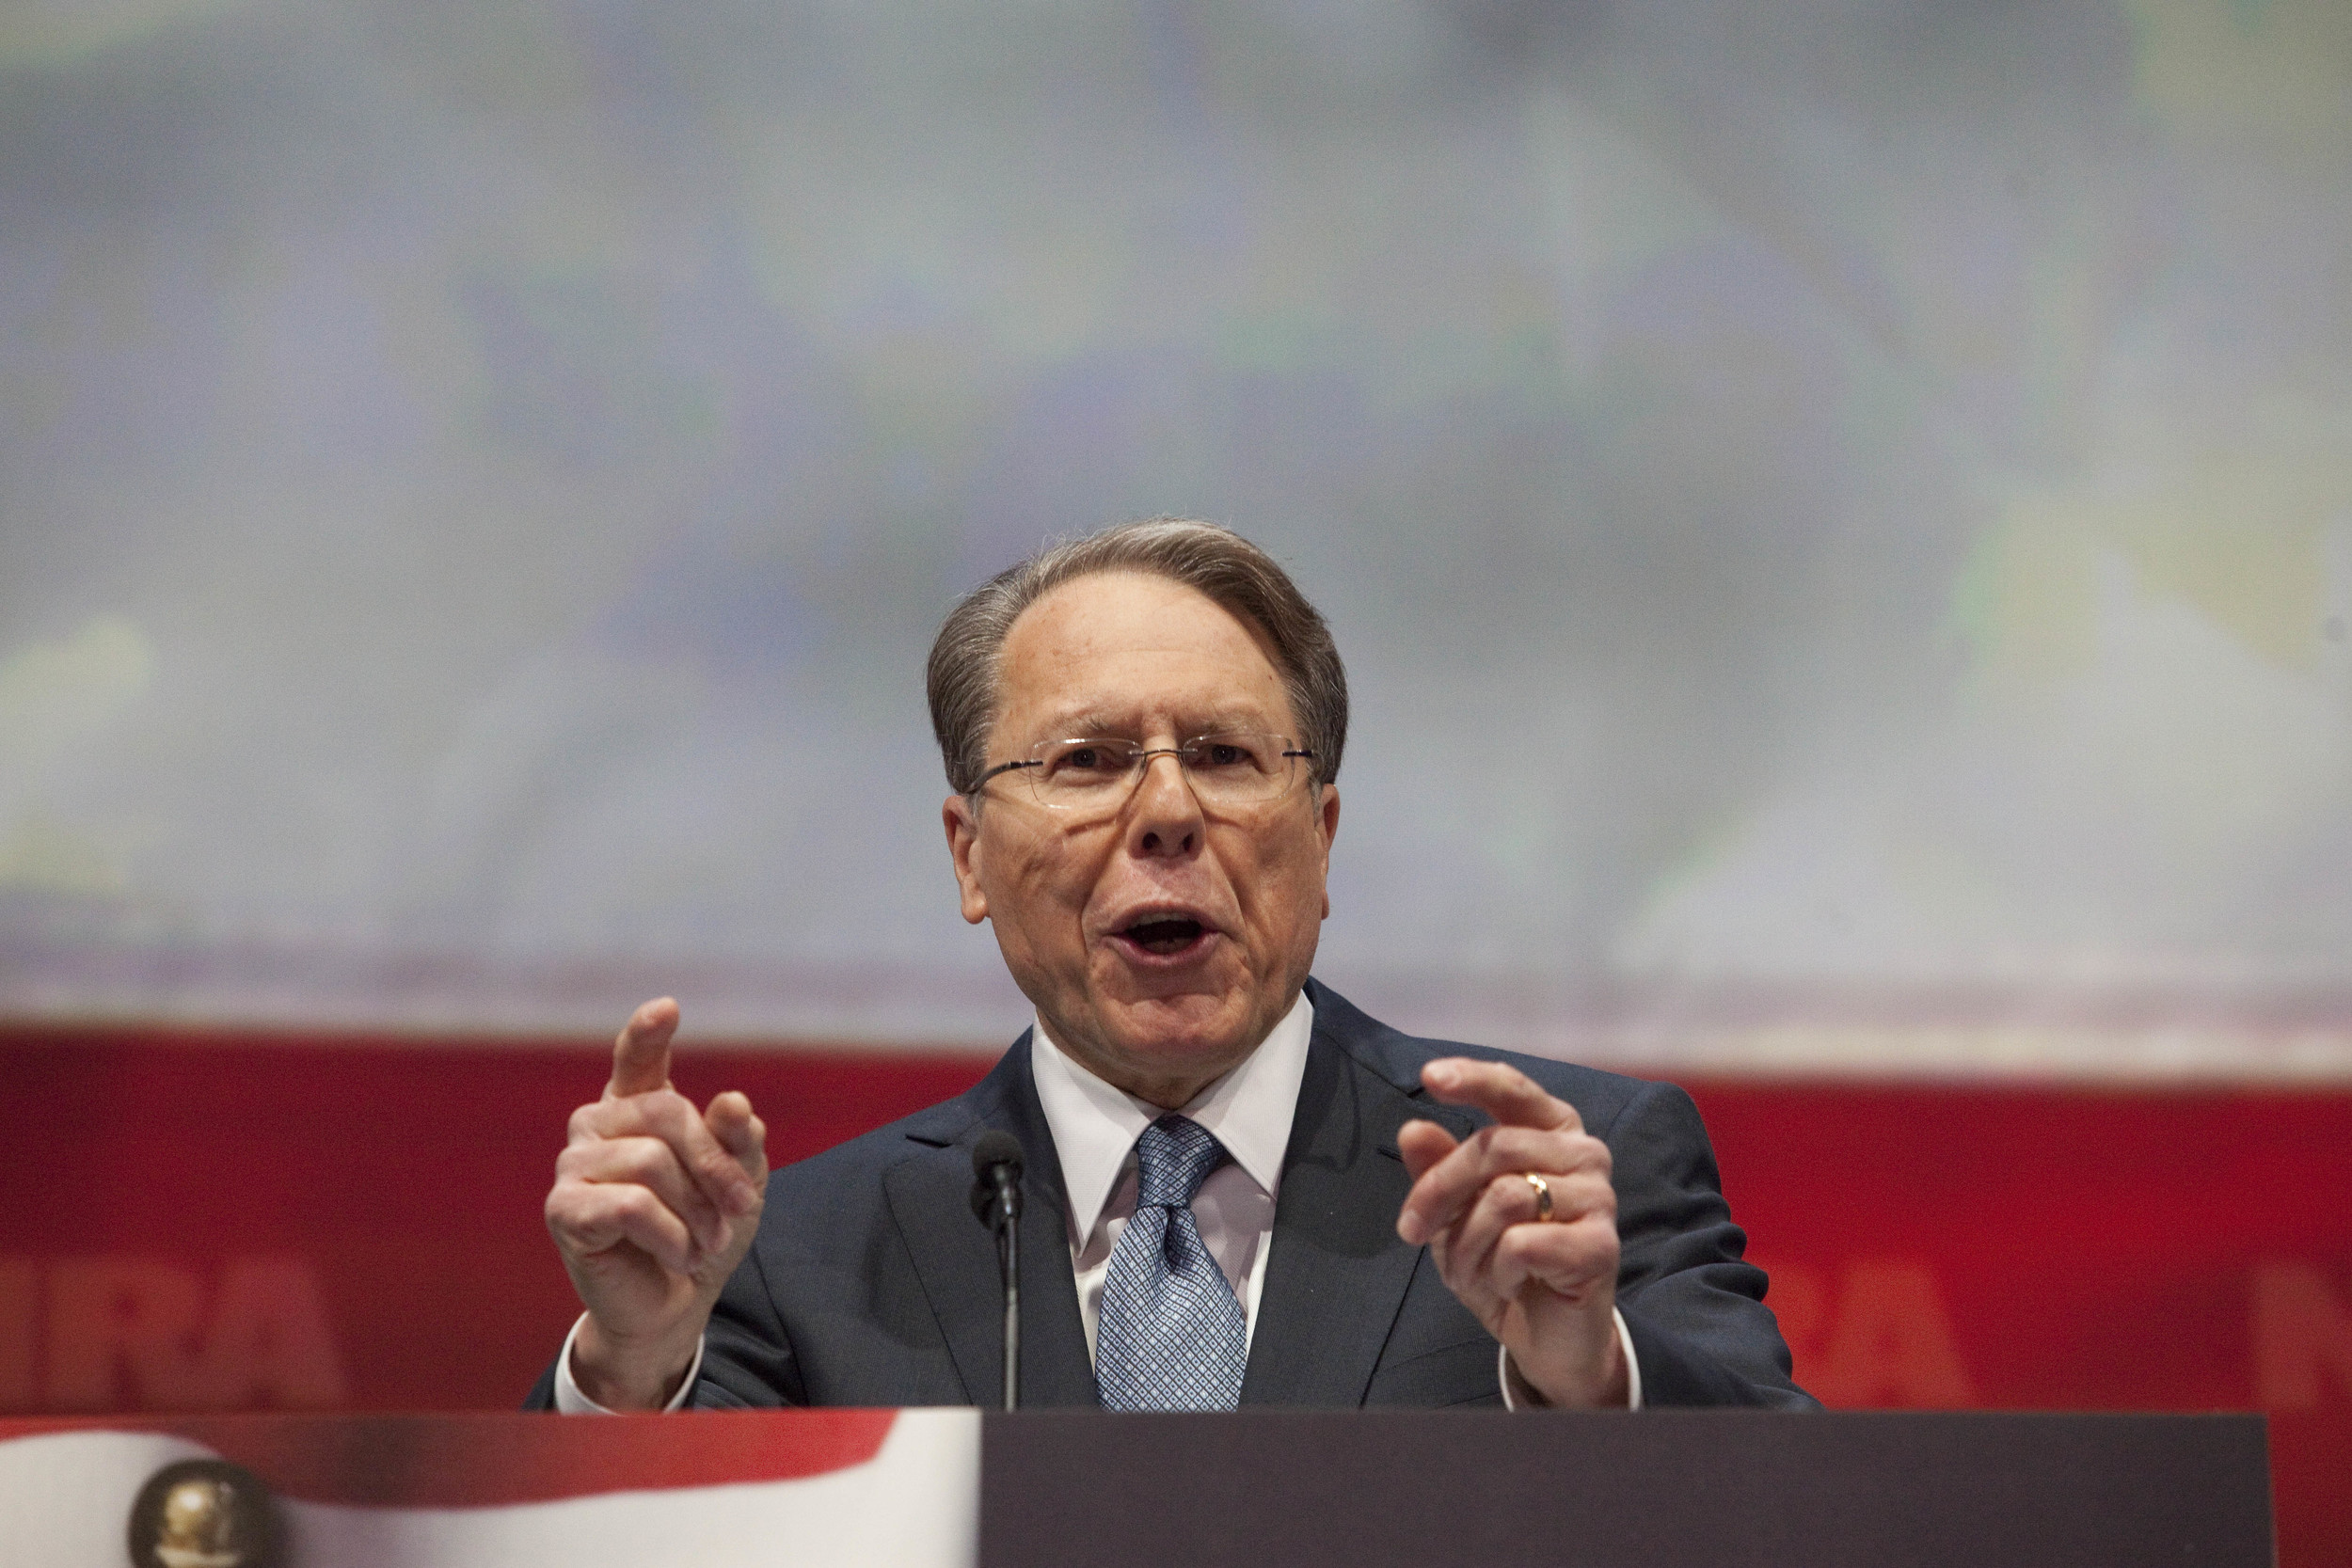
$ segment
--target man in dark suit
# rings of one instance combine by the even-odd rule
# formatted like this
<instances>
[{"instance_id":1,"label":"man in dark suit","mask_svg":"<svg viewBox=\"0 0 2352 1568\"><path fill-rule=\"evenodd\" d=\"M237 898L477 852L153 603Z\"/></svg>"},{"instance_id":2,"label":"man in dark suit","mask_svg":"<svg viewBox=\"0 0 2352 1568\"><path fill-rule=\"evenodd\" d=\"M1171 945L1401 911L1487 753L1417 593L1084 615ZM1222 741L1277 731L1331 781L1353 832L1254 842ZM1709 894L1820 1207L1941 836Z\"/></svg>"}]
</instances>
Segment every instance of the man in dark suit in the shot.
<instances>
[{"instance_id":1,"label":"man in dark suit","mask_svg":"<svg viewBox=\"0 0 2352 1568\"><path fill-rule=\"evenodd\" d=\"M971 1093L768 1177L759 1121L739 1093L698 1110L666 1086L675 1003L648 1003L621 1033L606 1096L576 1113L547 1216L587 1309L532 1402L576 1411L798 1402L873 1405L991 1402L1002 1373L994 1243L968 1209L973 1143L998 1128L1025 1148L1024 1402L1134 1409L1277 1404L1807 1404L1730 1219L1696 1110L1672 1086L1411 1038L1373 1021L1308 975L1322 922L1346 717L1345 678L1323 621L1270 559L1223 528L1162 518L1058 546L997 577L951 613L931 656L930 700L952 789L942 813L966 919L990 922L1037 1023Z\"/></svg>"}]
</instances>

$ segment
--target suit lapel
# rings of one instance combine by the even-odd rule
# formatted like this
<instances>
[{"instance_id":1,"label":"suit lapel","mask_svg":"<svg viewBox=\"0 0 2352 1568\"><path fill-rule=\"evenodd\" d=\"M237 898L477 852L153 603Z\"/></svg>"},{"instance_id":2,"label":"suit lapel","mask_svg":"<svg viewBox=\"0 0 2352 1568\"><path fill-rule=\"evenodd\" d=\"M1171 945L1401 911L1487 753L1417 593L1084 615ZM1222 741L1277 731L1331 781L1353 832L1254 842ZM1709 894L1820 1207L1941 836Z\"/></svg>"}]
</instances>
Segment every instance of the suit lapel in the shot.
<instances>
[{"instance_id":1,"label":"suit lapel","mask_svg":"<svg viewBox=\"0 0 2352 1568\"><path fill-rule=\"evenodd\" d=\"M1002 1296L993 1239L970 1208L972 1144L992 1126L1011 1132L1024 1146L1022 1243L1022 1402L1025 1406L1092 1405L1097 1400L1079 1312L1067 1237L1068 1223L1058 1160L1030 1078L1028 1037L1025 1034L980 1085L910 1132L911 1153L882 1176L889 1208L970 1402L992 1408L999 1402L1002 1380Z\"/></svg>"},{"instance_id":2,"label":"suit lapel","mask_svg":"<svg viewBox=\"0 0 2352 1568\"><path fill-rule=\"evenodd\" d=\"M1245 1405L1359 1406L1423 1250L1406 1245L1394 1230L1397 1212L1410 1186L1394 1140L1398 1126L1417 1116L1468 1128L1450 1109L1417 1100L1356 1060L1342 1042L1341 1016L1318 996L1316 1022L1283 1169L1268 1271L1241 1399Z\"/></svg>"}]
</instances>

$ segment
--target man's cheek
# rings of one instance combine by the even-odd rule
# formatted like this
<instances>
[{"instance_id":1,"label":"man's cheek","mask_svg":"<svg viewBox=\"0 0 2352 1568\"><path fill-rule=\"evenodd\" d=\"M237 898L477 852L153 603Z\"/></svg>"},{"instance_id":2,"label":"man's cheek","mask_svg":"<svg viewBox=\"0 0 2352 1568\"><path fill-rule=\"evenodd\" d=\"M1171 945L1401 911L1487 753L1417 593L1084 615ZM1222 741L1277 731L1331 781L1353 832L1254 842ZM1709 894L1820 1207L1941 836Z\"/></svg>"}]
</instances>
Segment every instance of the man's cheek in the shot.
<instances>
[{"instance_id":1,"label":"man's cheek","mask_svg":"<svg viewBox=\"0 0 2352 1568\"><path fill-rule=\"evenodd\" d=\"M1034 847L1023 862L1017 881L1017 895L1025 910L1049 915L1060 916L1083 909L1093 883L1074 863L1068 845L1051 839Z\"/></svg>"}]
</instances>

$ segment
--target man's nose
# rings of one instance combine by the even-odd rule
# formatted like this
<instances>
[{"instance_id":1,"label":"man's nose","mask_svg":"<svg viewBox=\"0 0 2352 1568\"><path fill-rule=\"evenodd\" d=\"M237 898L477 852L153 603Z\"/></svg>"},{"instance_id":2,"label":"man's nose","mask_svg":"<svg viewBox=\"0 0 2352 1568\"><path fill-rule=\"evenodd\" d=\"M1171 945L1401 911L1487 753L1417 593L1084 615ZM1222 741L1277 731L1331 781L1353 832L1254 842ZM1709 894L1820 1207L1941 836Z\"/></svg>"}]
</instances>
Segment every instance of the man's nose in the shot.
<instances>
[{"instance_id":1,"label":"man's nose","mask_svg":"<svg viewBox=\"0 0 2352 1568\"><path fill-rule=\"evenodd\" d=\"M1130 847L1137 856L1176 856L1193 853L1200 848L1203 824L1199 801L1176 752L1164 751L1147 753L1139 762L1142 772L1132 801L1128 830Z\"/></svg>"}]
</instances>

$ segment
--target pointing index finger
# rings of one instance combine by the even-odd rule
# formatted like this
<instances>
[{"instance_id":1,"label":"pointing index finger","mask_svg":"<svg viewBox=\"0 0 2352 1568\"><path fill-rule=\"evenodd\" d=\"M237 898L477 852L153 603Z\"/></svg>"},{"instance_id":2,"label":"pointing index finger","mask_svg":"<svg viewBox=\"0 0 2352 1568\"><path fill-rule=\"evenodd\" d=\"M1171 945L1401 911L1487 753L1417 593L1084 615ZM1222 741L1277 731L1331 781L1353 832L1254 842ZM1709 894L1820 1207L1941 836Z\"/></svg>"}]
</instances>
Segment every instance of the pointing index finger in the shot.
<instances>
[{"instance_id":1,"label":"pointing index finger","mask_svg":"<svg viewBox=\"0 0 2352 1568\"><path fill-rule=\"evenodd\" d=\"M640 1006L615 1039L612 1073L606 1091L606 1098L619 1098L663 1088L669 1078L669 1045L679 1020L679 1008L674 998L662 997Z\"/></svg>"},{"instance_id":2,"label":"pointing index finger","mask_svg":"<svg viewBox=\"0 0 2352 1568\"><path fill-rule=\"evenodd\" d=\"M1555 1131L1581 1131L1581 1118L1572 1105L1551 1095L1519 1070L1502 1063L1455 1057L1430 1061L1422 1069L1422 1083L1434 1098L1444 1103L1471 1106L1488 1114L1499 1125Z\"/></svg>"}]
</instances>

